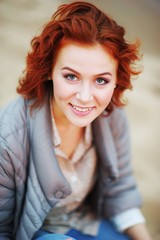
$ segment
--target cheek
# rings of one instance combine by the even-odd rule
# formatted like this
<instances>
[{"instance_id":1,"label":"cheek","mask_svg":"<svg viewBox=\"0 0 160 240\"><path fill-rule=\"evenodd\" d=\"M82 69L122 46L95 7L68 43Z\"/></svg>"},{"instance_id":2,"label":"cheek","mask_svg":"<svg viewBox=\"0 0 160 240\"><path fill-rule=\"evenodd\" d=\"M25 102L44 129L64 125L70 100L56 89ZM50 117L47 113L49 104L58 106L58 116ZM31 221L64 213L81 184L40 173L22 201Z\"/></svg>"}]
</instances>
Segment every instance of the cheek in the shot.
<instances>
[{"instance_id":1,"label":"cheek","mask_svg":"<svg viewBox=\"0 0 160 240\"><path fill-rule=\"evenodd\" d=\"M62 87L59 81L55 80L53 82L54 96L56 98L62 98L63 95L62 92L63 94Z\"/></svg>"},{"instance_id":2,"label":"cheek","mask_svg":"<svg viewBox=\"0 0 160 240\"><path fill-rule=\"evenodd\" d=\"M70 87L68 87L68 85L63 82L59 79L58 81L53 81L54 89L54 96L56 99L63 100L67 100L70 96L71 98L72 92L72 91Z\"/></svg>"},{"instance_id":3,"label":"cheek","mask_svg":"<svg viewBox=\"0 0 160 240\"><path fill-rule=\"evenodd\" d=\"M109 103L113 95L113 93L114 89L108 89L108 90L103 92L103 94L101 91L101 95L100 93L98 97L97 96L97 100L99 104L100 105L106 107Z\"/></svg>"}]
</instances>

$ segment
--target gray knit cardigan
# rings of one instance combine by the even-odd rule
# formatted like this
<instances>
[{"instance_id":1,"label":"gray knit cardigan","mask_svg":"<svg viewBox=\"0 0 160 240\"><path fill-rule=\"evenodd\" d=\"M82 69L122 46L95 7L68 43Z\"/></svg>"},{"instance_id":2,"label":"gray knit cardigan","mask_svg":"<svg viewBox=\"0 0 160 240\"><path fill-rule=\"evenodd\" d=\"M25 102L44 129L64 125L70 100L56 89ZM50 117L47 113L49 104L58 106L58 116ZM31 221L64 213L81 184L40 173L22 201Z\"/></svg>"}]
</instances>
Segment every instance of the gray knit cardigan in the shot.
<instances>
[{"instance_id":1,"label":"gray knit cardigan","mask_svg":"<svg viewBox=\"0 0 160 240\"><path fill-rule=\"evenodd\" d=\"M32 239L35 233L41 226L48 212L57 203L71 193L70 185L64 177L58 164L56 158L53 148L52 135L52 126L48 100L45 100L43 106L34 110L30 113L30 102L19 97L0 111L0 240L6 239L27 240ZM115 108L110 117L99 117L92 123L94 142L97 150L98 162L98 182L93 191L95 195L92 195L91 200L94 200L95 209L100 216L107 218L134 207L139 207L141 204L141 199L138 192L130 163L130 143L128 131L128 126L124 111Z\"/></svg>"}]
</instances>

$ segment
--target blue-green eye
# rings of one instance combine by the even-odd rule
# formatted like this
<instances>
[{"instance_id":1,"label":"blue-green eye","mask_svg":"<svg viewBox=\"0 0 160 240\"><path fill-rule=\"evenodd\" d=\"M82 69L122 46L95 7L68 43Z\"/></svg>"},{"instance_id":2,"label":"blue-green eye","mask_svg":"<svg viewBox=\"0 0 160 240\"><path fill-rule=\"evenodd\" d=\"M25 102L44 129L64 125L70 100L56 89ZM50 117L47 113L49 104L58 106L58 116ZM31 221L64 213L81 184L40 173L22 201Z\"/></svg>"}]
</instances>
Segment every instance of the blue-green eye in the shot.
<instances>
[{"instance_id":1,"label":"blue-green eye","mask_svg":"<svg viewBox=\"0 0 160 240\"><path fill-rule=\"evenodd\" d=\"M77 79L77 77L73 74L66 74L64 77L69 80L72 81L76 81Z\"/></svg>"},{"instance_id":2,"label":"blue-green eye","mask_svg":"<svg viewBox=\"0 0 160 240\"><path fill-rule=\"evenodd\" d=\"M109 81L103 78L97 78L96 81L97 84L100 85L104 85L108 83Z\"/></svg>"}]
</instances>

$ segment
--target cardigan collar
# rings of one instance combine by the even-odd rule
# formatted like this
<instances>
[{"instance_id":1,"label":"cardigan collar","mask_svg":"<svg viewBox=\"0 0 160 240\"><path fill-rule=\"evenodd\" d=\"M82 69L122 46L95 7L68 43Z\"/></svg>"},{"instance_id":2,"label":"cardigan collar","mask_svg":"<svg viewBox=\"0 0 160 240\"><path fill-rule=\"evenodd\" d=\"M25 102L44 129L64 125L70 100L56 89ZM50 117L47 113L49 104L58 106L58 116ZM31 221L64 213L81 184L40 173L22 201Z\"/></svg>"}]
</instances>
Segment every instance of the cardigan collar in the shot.
<instances>
[{"instance_id":1,"label":"cardigan collar","mask_svg":"<svg viewBox=\"0 0 160 240\"><path fill-rule=\"evenodd\" d=\"M30 132L30 136L31 148L33 160L38 178L43 191L47 197L49 202L53 200L53 196L58 199L63 198L67 196L71 193L71 189L69 184L62 172L58 164L54 151L52 137L52 122L51 117L49 100L46 97L42 106L34 110L29 118ZM99 117L92 123L93 137L98 154L106 171L111 179L116 179L118 176L118 172L116 151L112 134L108 119L104 117Z\"/></svg>"},{"instance_id":2,"label":"cardigan collar","mask_svg":"<svg viewBox=\"0 0 160 240\"><path fill-rule=\"evenodd\" d=\"M118 170L118 162L117 153L114 141L111 127L109 123L109 117L105 117L101 115L101 116L98 117L92 124L93 137L95 145L98 155L102 164L102 167L105 168L106 172L107 175L110 180L113 181L117 179L119 175Z\"/></svg>"},{"instance_id":3,"label":"cardigan collar","mask_svg":"<svg viewBox=\"0 0 160 240\"><path fill-rule=\"evenodd\" d=\"M52 130L51 117L49 108L48 99L46 98L42 106L36 109L34 109L29 117L29 126L30 145L33 162L35 166L36 173L41 187L48 201L51 203L56 199L64 198L70 194L71 190L70 186L68 182L64 176L58 164L54 151L52 137Z\"/></svg>"}]
</instances>

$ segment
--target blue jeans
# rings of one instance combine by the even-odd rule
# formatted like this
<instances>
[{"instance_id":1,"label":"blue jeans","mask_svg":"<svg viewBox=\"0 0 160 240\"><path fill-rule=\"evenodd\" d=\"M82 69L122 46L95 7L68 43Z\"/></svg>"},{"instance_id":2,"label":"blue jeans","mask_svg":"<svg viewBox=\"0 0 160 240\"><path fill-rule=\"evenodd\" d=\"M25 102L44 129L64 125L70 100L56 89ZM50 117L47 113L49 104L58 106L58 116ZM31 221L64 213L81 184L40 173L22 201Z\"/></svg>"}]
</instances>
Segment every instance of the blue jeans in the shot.
<instances>
[{"instance_id":1,"label":"blue jeans","mask_svg":"<svg viewBox=\"0 0 160 240\"><path fill-rule=\"evenodd\" d=\"M66 234L67 235L59 234L55 234L44 231L40 231L37 233L35 238L32 239L35 240L66 240L71 237L71 239L76 240L129 240L130 238L124 234L117 232L113 226L109 221L103 220L100 225L99 231L97 236L85 235L79 231L74 229L69 230Z\"/></svg>"}]
</instances>

